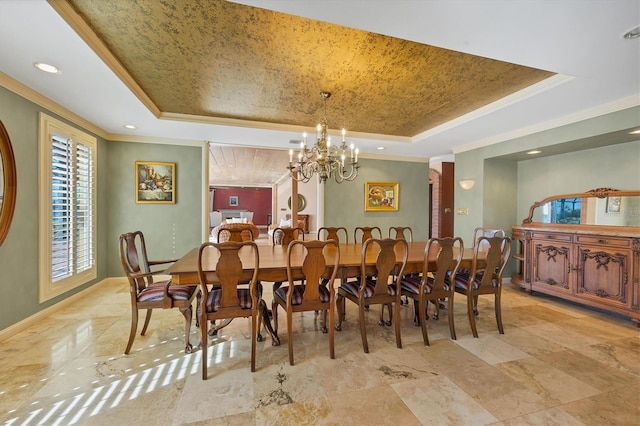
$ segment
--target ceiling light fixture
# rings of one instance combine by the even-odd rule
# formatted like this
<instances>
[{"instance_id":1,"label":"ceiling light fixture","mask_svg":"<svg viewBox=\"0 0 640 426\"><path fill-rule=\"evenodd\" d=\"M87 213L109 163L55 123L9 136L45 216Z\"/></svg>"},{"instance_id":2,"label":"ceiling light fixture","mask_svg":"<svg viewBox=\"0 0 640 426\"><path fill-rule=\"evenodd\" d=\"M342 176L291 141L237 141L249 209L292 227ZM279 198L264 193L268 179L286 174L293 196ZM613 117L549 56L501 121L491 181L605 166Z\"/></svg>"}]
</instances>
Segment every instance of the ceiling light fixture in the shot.
<instances>
[{"instance_id":1,"label":"ceiling light fixture","mask_svg":"<svg viewBox=\"0 0 640 426\"><path fill-rule=\"evenodd\" d=\"M640 134L640 129L637 130L629 132L629 134L635 135L636 134Z\"/></svg>"},{"instance_id":2,"label":"ceiling light fixture","mask_svg":"<svg viewBox=\"0 0 640 426\"><path fill-rule=\"evenodd\" d=\"M131 124L126 124L122 126L125 128L131 130L135 130L136 128L137 127Z\"/></svg>"},{"instance_id":3,"label":"ceiling light fixture","mask_svg":"<svg viewBox=\"0 0 640 426\"><path fill-rule=\"evenodd\" d=\"M541 151L539 150L533 150L526 152L526 154L531 155L533 155L541 153Z\"/></svg>"},{"instance_id":4,"label":"ceiling light fixture","mask_svg":"<svg viewBox=\"0 0 640 426\"><path fill-rule=\"evenodd\" d=\"M386 148L382 146L380 146L376 148L378 149L376 150L385 150Z\"/></svg>"},{"instance_id":5,"label":"ceiling light fixture","mask_svg":"<svg viewBox=\"0 0 640 426\"><path fill-rule=\"evenodd\" d=\"M38 69L45 72L55 74L61 74L61 72L59 68L55 66L49 64L38 62L34 63L34 65L37 69Z\"/></svg>"},{"instance_id":6,"label":"ceiling light fixture","mask_svg":"<svg viewBox=\"0 0 640 426\"><path fill-rule=\"evenodd\" d=\"M632 29L625 33L623 36L624 39L634 39L640 37L640 26Z\"/></svg>"},{"instance_id":7,"label":"ceiling light fixture","mask_svg":"<svg viewBox=\"0 0 640 426\"><path fill-rule=\"evenodd\" d=\"M300 145L300 150L297 156L297 161L293 163L294 149L289 150L289 169L291 177L297 181L308 182L314 174L318 174L319 183L324 183L329 177L334 177L337 183L354 180L358 173L358 156L359 150L352 144L348 147L345 139L346 129L342 128L342 145L336 146L331 144L331 139L328 135L328 130L326 108L327 99L332 95L328 92L322 90L319 96L323 99L324 113L321 123L317 125L317 141L311 149L307 147L307 134L303 133L303 139ZM345 166L346 162L348 166L348 172ZM347 151L349 156L347 160Z\"/></svg>"}]
</instances>

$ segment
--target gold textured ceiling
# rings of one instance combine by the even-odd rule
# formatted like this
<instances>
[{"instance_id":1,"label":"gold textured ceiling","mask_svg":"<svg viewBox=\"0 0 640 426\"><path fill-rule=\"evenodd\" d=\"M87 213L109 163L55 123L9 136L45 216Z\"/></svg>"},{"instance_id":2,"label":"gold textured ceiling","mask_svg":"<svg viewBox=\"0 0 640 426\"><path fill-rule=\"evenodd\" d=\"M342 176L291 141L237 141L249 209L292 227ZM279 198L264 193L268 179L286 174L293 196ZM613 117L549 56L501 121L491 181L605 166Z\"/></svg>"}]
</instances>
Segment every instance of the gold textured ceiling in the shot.
<instances>
[{"instance_id":1,"label":"gold textured ceiling","mask_svg":"<svg viewBox=\"0 0 640 426\"><path fill-rule=\"evenodd\" d=\"M87 26L123 67L117 73L139 96L156 115L186 114L191 119L247 120L254 126L258 123L315 127L322 114L319 90L332 92L328 110L328 121L333 129L344 127L351 132L411 137L549 77L553 73L380 35L221 0L69 0L49 0L56 10L68 9L65 18L80 34L80 24Z\"/></svg>"}]
</instances>

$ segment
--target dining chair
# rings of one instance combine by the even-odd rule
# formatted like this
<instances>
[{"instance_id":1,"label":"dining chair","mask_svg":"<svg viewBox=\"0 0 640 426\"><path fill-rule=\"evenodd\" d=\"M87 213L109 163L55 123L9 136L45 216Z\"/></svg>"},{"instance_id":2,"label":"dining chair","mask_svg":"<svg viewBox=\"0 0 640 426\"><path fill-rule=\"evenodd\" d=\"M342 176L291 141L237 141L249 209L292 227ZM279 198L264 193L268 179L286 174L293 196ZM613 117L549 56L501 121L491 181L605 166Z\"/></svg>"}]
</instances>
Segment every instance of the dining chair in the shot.
<instances>
[{"instance_id":1,"label":"dining chair","mask_svg":"<svg viewBox=\"0 0 640 426\"><path fill-rule=\"evenodd\" d=\"M153 277L164 273L164 269L152 271L152 267L171 264L176 261L175 259L163 260L148 260L144 234L140 231L122 233L119 237L119 248L120 260L130 286L130 296L132 311L131 324L129 338L124 353L128 355L134 341L137 330L139 310L147 309L144 324L140 334L145 336L150 320L153 309L170 309L175 308L179 309L185 319L185 353L191 353L193 349L189 339L192 317L192 306L194 298L202 298L197 286L186 286L171 285L171 279L155 281ZM196 316L196 326L200 325Z\"/></svg>"},{"instance_id":2,"label":"dining chair","mask_svg":"<svg viewBox=\"0 0 640 426\"><path fill-rule=\"evenodd\" d=\"M369 353L366 331L365 307L374 304L381 305L379 325L389 325L393 322L395 326L396 344L398 348L402 347L401 342L399 309L401 292L400 279L407 263L408 253L408 245L406 240L386 239L378 239L372 238L365 241L362 247L360 273L358 279L345 282L339 287L336 302L338 314L338 323L335 330L341 331L345 308L345 300L350 300L358 306L360 329L364 353ZM371 269L366 268L366 259L375 258L375 266ZM384 322L384 306L389 306L389 322ZM396 247L400 246L399 254L396 253ZM395 303L396 309L392 309Z\"/></svg>"},{"instance_id":3,"label":"dining chair","mask_svg":"<svg viewBox=\"0 0 640 426\"><path fill-rule=\"evenodd\" d=\"M254 241L253 234L250 230L243 228L240 227L236 228L222 228L218 229L216 237L216 242L221 243L219 242L232 241L237 242L250 241ZM221 236L223 237L221 240Z\"/></svg>"},{"instance_id":4,"label":"dining chair","mask_svg":"<svg viewBox=\"0 0 640 426\"><path fill-rule=\"evenodd\" d=\"M493 228L476 227L473 232L472 248L475 249L479 238L483 236L488 237L498 236L500 237L504 237L507 235L503 229ZM470 268L459 268L458 272L461 276L470 274ZM485 243L481 249L486 251L487 247L486 240Z\"/></svg>"},{"instance_id":5,"label":"dining chair","mask_svg":"<svg viewBox=\"0 0 640 426\"><path fill-rule=\"evenodd\" d=\"M299 227L278 227L273 230L272 236L272 245L279 245L288 246L290 242L298 239L304 240L304 236L305 234L303 228Z\"/></svg>"},{"instance_id":6,"label":"dining chair","mask_svg":"<svg viewBox=\"0 0 640 426\"><path fill-rule=\"evenodd\" d=\"M414 325L420 325L422 329L423 340L425 345L429 345L427 330L428 308L428 302L430 301L437 307L433 319L437 320L439 316L439 305L441 300L448 299L448 317L451 339L456 340L454 320L454 287L451 283L450 277L455 275L462 259L464 248L462 239L458 237L454 238L447 238L432 238L428 240L424 250L424 261L421 275L412 275L404 276L401 280L402 294L414 300ZM430 267L430 262L435 258L435 267Z\"/></svg>"},{"instance_id":7,"label":"dining chair","mask_svg":"<svg viewBox=\"0 0 640 426\"><path fill-rule=\"evenodd\" d=\"M335 240L339 243L349 244L348 237L348 230L344 227L322 227L318 229L317 236L319 240ZM344 234L344 239L340 240L340 234Z\"/></svg>"},{"instance_id":8,"label":"dining chair","mask_svg":"<svg viewBox=\"0 0 640 426\"><path fill-rule=\"evenodd\" d=\"M382 233L380 228L376 226L372 227L359 227L354 228L354 242L359 243L357 242L364 243L367 239L375 238L382 239ZM360 235L360 238L357 237Z\"/></svg>"},{"instance_id":9,"label":"dining chair","mask_svg":"<svg viewBox=\"0 0 640 426\"><path fill-rule=\"evenodd\" d=\"M413 242L413 238L412 227L407 227L398 226L394 227L389 227L389 238L400 239L404 239L409 242Z\"/></svg>"},{"instance_id":10,"label":"dining chair","mask_svg":"<svg viewBox=\"0 0 640 426\"><path fill-rule=\"evenodd\" d=\"M501 303L502 275L511 252L511 241L509 237L491 236L493 237L480 236L474 249L472 265L468 273L464 272L455 274L455 291L467 296L467 312L472 331L474 337L478 337L475 318L479 313L477 307L478 301L478 296L484 294L494 294L494 306L497 325L500 334L504 334L501 313Z\"/></svg>"},{"instance_id":11,"label":"dining chair","mask_svg":"<svg viewBox=\"0 0 640 426\"><path fill-rule=\"evenodd\" d=\"M198 275L202 296L200 312L202 380L207 380L208 348L208 334L206 325L208 321L225 320L242 317L251 317L251 352L250 361L252 373L256 368L256 344L258 333L261 307L264 303L259 292L257 277L258 276L259 254L257 245L252 241L239 242L230 241L221 243L206 242L201 245L198 252ZM204 267L210 252L217 254L217 261L215 265L215 272L208 272ZM243 263L240 258L240 250L248 250L252 255Z\"/></svg>"},{"instance_id":12,"label":"dining chair","mask_svg":"<svg viewBox=\"0 0 640 426\"><path fill-rule=\"evenodd\" d=\"M336 240L322 241L317 240L305 241L294 240L289 245L287 251L287 269L288 285L280 287L274 291L272 306L274 330L277 334L278 326L278 305L285 310L287 317L287 326L289 359L290 365L294 365L293 350L293 313L311 311L322 312L321 331L329 334L329 350L331 359L335 358L334 342L335 300L335 292L333 284L337 274L340 255L339 245ZM294 260L302 262L301 272L294 271ZM329 318L329 326L327 329L327 311ZM323 284L324 279L328 279L328 285ZM302 279L304 284L295 284Z\"/></svg>"}]
</instances>

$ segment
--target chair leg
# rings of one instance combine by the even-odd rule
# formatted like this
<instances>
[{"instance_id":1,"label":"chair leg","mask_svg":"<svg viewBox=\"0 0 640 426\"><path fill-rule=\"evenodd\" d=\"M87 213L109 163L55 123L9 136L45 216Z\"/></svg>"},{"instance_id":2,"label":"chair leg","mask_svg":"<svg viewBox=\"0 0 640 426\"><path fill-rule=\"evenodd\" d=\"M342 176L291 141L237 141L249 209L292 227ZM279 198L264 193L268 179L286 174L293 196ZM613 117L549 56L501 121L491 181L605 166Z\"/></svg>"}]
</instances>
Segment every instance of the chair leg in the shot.
<instances>
[{"instance_id":1,"label":"chair leg","mask_svg":"<svg viewBox=\"0 0 640 426\"><path fill-rule=\"evenodd\" d=\"M495 313L499 334L504 334L503 323L502 324L501 311L501 295L499 291L495 294Z\"/></svg>"},{"instance_id":2,"label":"chair leg","mask_svg":"<svg viewBox=\"0 0 640 426\"><path fill-rule=\"evenodd\" d=\"M278 320L277 315L278 303L274 300L272 303L272 307L271 312L272 310L273 328L274 333L277 337L278 327Z\"/></svg>"},{"instance_id":3,"label":"chair leg","mask_svg":"<svg viewBox=\"0 0 640 426\"><path fill-rule=\"evenodd\" d=\"M252 313L251 319L251 372L256 372L256 350L258 329L259 325L258 324L258 316L261 315L257 310Z\"/></svg>"},{"instance_id":4,"label":"chair leg","mask_svg":"<svg viewBox=\"0 0 640 426\"><path fill-rule=\"evenodd\" d=\"M359 314L360 326L361 336L363 347L365 353L369 353L368 343L367 340L366 333L365 312L366 306L361 304L359 304Z\"/></svg>"},{"instance_id":5,"label":"chair leg","mask_svg":"<svg viewBox=\"0 0 640 426\"><path fill-rule=\"evenodd\" d=\"M199 321L200 315L202 295L202 293L200 289L197 290L196 301L197 301L196 308L196 327L199 327L200 325Z\"/></svg>"},{"instance_id":6,"label":"chair leg","mask_svg":"<svg viewBox=\"0 0 640 426\"><path fill-rule=\"evenodd\" d=\"M470 325L472 330L473 336L477 338L478 336L475 319L474 306L474 295L467 293L467 308Z\"/></svg>"},{"instance_id":7,"label":"chair leg","mask_svg":"<svg viewBox=\"0 0 640 426\"><path fill-rule=\"evenodd\" d=\"M396 306L394 318L393 320L395 324L396 343L398 348L402 348L401 336L400 321L400 310L398 306ZM397 297L397 304L401 304L401 299ZM392 304L389 304L389 308L391 311L392 307Z\"/></svg>"},{"instance_id":8,"label":"chair leg","mask_svg":"<svg viewBox=\"0 0 640 426\"><path fill-rule=\"evenodd\" d=\"M428 307L428 300L424 299L420 301L416 300L413 300L417 307L417 311L416 315L418 315L420 325L423 337L423 341L426 346L429 346L429 343L427 329Z\"/></svg>"},{"instance_id":9,"label":"chair leg","mask_svg":"<svg viewBox=\"0 0 640 426\"><path fill-rule=\"evenodd\" d=\"M335 346L334 342L335 334L335 305L331 304L328 314L329 316L329 325L328 329L329 339L329 344L330 358L335 360Z\"/></svg>"},{"instance_id":10,"label":"chair leg","mask_svg":"<svg viewBox=\"0 0 640 426\"><path fill-rule=\"evenodd\" d=\"M343 319L344 319L345 305L345 297L340 294L338 294L336 300L336 306L338 314L338 322L336 326L335 327L336 331L341 331L341 327Z\"/></svg>"},{"instance_id":11,"label":"chair leg","mask_svg":"<svg viewBox=\"0 0 640 426\"><path fill-rule=\"evenodd\" d=\"M473 310L475 316L477 316L479 315L478 306L478 294L474 295L474 299Z\"/></svg>"},{"instance_id":12,"label":"chair leg","mask_svg":"<svg viewBox=\"0 0 640 426\"><path fill-rule=\"evenodd\" d=\"M455 329L453 310L454 310L454 300L453 293L449 295L448 302L448 318L451 338L452 340L456 340L457 339Z\"/></svg>"},{"instance_id":13,"label":"chair leg","mask_svg":"<svg viewBox=\"0 0 640 426\"><path fill-rule=\"evenodd\" d=\"M421 323L422 313L420 312L420 308L418 300L414 298L413 300L414 308L414 318L413 322L414 326L419 326ZM426 308L425 311L426 313Z\"/></svg>"},{"instance_id":14,"label":"chair leg","mask_svg":"<svg viewBox=\"0 0 640 426\"><path fill-rule=\"evenodd\" d=\"M295 365L294 364L293 353L293 312L287 308L287 327L288 343L289 361L291 366Z\"/></svg>"},{"instance_id":15,"label":"chair leg","mask_svg":"<svg viewBox=\"0 0 640 426\"><path fill-rule=\"evenodd\" d=\"M208 340L208 331L206 325L207 322L203 314L201 322L201 328L200 326L201 334L201 352L202 356L201 360L202 366L202 379L205 380L207 379L207 364L208 358L207 360Z\"/></svg>"},{"instance_id":16,"label":"chair leg","mask_svg":"<svg viewBox=\"0 0 640 426\"><path fill-rule=\"evenodd\" d=\"M192 353L193 349L192 345L190 343L190 331L192 319L192 314L193 310L190 304L188 307L180 309L180 310L183 315L185 319L185 353Z\"/></svg>"},{"instance_id":17,"label":"chair leg","mask_svg":"<svg viewBox=\"0 0 640 426\"><path fill-rule=\"evenodd\" d=\"M381 326L385 325L387 326L391 326L392 322L393 312L392 304L382 304L381 307L379 325ZM388 321L384 321L384 311L385 305L388 309L389 313L389 319Z\"/></svg>"},{"instance_id":18,"label":"chair leg","mask_svg":"<svg viewBox=\"0 0 640 426\"><path fill-rule=\"evenodd\" d=\"M321 313L321 331L326 334L328 332L327 325L327 310L323 310Z\"/></svg>"},{"instance_id":19,"label":"chair leg","mask_svg":"<svg viewBox=\"0 0 640 426\"><path fill-rule=\"evenodd\" d=\"M141 333L141 335L145 335L147 328L149 324L152 312L152 309L147 309L145 320ZM136 311L136 315L137 317L137 313Z\"/></svg>"},{"instance_id":20,"label":"chair leg","mask_svg":"<svg viewBox=\"0 0 640 426\"><path fill-rule=\"evenodd\" d=\"M138 320L138 309L134 307L132 309L132 315L130 332L128 342L124 352L124 354L129 354L131 348L136 335Z\"/></svg>"}]
</instances>

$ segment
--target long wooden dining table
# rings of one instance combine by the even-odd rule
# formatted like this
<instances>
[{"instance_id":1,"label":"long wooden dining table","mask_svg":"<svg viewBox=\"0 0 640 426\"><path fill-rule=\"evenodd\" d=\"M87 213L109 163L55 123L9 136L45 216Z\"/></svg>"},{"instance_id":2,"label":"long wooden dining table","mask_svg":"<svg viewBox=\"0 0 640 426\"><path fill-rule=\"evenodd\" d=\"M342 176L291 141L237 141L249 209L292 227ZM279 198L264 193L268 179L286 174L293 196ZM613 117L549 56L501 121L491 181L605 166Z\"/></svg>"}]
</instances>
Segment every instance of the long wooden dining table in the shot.
<instances>
[{"instance_id":1,"label":"long wooden dining table","mask_svg":"<svg viewBox=\"0 0 640 426\"><path fill-rule=\"evenodd\" d=\"M287 272L287 246L279 245L258 245L259 263L258 280L262 282L283 282L288 281ZM198 254L199 248L194 248L170 266L165 272L172 277L172 285L192 285L199 284L198 269ZM344 281L349 278L361 276L361 261L363 244L359 243L339 244L340 256L338 278ZM407 263L403 273L422 272L424 261L424 252L427 241L408 242L408 250ZM293 279L302 279L301 267L304 256L301 245L297 245L292 252L291 264ZM209 250L203 259L203 269L208 274L215 274L215 269L218 258L214 250ZM266 304L262 301L260 309L265 324L272 338L273 345L279 345L279 339L273 331L267 312ZM376 250L369 250L365 258L366 273L375 274ZM473 257L473 249L465 247L460 267L470 268ZM251 265L249 252L245 255L242 251L240 255L243 264ZM435 265L436 253L429 261L429 268ZM216 327L215 332L226 324ZM250 279L249 269L246 279Z\"/></svg>"}]
</instances>

